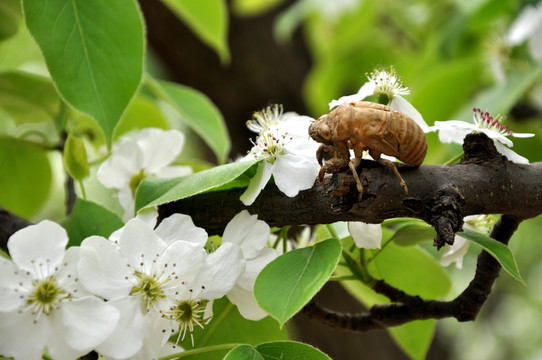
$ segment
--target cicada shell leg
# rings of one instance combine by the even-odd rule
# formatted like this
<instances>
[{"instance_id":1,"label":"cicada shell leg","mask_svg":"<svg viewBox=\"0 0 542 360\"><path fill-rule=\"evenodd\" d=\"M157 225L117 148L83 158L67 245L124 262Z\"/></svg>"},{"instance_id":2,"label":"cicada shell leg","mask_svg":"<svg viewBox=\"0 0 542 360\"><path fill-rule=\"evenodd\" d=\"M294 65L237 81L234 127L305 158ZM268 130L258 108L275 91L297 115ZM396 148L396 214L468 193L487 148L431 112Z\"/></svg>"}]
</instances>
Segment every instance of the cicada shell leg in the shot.
<instances>
[{"instance_id":1,"label":"cicada shell leg","mask_svg":"<svg viewBox=\"0 0 542 360\"><path fill-rule=\"evenodd\" d=\"M357 169L361 162L361 158L355 157L349 161L349 167L355 179L358 192L359 192L358 201L360 201L362 197L363 193L363 186L357 172Z\"/></svg>"},{"instance_id":2,"label":"cicada shell leg","mask_svg":"<svg viewBox=\"0 0 542 360\"><path fill-rule=\"evenodd\" d=\"M405 182L401 176L393 162L389 160L381 158L378 158L376 161L381 164L386 166L391 169L400 182L400 183L403 188L406 195L408 195L408 190L407 186Z\"/></svg>"}]
</instances>

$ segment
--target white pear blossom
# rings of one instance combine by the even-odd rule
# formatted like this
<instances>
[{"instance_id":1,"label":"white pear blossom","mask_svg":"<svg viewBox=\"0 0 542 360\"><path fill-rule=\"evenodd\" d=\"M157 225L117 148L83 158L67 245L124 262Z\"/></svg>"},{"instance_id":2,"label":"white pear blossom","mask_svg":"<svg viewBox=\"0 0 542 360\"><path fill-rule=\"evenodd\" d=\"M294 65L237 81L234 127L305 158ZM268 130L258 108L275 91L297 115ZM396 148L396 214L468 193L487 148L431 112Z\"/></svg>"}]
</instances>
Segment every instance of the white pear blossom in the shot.
<instances>
[{"instance_id":1,"label":"white pear blossom","mask_svg":"<svg viewBox=\"0 0 542 360\"><path fill-rule=\"evenodd\" d=\"M112 155L99 167L97 174L98 180L107 188L117 189L119 201L124 211L123 219L125 222L134 217L134 196L139 183L148 176L153 176L165 178L176 177L191 174L191 168L186 166L174 166L170 165L180 153L184 144L184 134L177 130L164 130L156 128L146 128L141 131L125 135L113 149Z\"/></svg>"},{"instance_id":2,"label":"white pear blossom","mask_svg":"<svg viewBox=\"0 0 542 360\"><path fill-rule=\"evenodd\" d=\"M254 120L248 122L247 126L253 131L260 130L259 134L253 143L253 147L241 161L253 159L261 160L258 164L257 172L251 180L247 189L242 195L240 199L246 205L252 204L258 195L265 186L272 175L279 190L291 197L296 196L300 191L312 187L319 170L319 166L316 160L315 154L319 145L308 137L308 127L313 120L306 116L302 116L292 113L283 114L279 108L266 109L254 116Z\"/></svg>"},{"instance_id":3,"label":"white pear blossom","mask_svg":"<svg viewBox=\"0 0 542 360\"><path fill-rule=\"evenodd\" d=\"M515 133L508 129L508 127L501 124L502 118L498 115L495 119L487 112L483 112L477 108L473 108L473 123L458 120L440 121L436 121L433 130L439 131L439 138L442 143L455 143L462 144L466 135L470 133L483 133L493 140L497 151L504 155L511 161L518 163L528 163L528 159L519 155L510 149L513 145L512 141L507 137L510 136L521 138L531 137L535 134L527 133Z\"/></svg>"},{"instance_id":4,"label":"white pear blossom","mask_svg":"<svg viewBox=\"0 0 542 360\"><path fill-rule=\"evenodd\" d=\"M362 222L348 222L348 230L354 242L358 248L376 249L381 247L382 237L382 228L380 224L370 224Z\"/></svg>"},{"instance_id":5,"label":"white pear blossom","mask_svg":"<svg viewBox=\"0 0 542 360\"><path fill-rule=\"evenodd\" d=\"M542 59L542 2L540 2L536 5L526 5L509 29L505 37L506 40L509 45L514 46L518 45L528 40L528 47L533 58L536 60Z\"/></svg>"},{"instance_id":6,"label":"white pear blossom","mask_svg":"<svg viewBox=\"0 0 542 360\"><path fill-rule=\"evenodd\" d=\"M210 306L213 300L221 297L230 291L245 267L241 250L234 246L225 246L208 255L203 248L208 238L205 230L195 227L189 216L176 214L163 220L154 231L152 225L137 218L132 219L120 230L112 234L109 240L96 236L85 239L81 246L81 258L78 265L82 284L93 292L106 299L119 309L121 315L119 324L108 341L96 348L100 353L112 359L153 359L158 357L170 336L179 331L180 342L188 331L192 334L194 325L201 326L211 318Z\"/></svg>"},{"instance_id":7,"label":"white pear blossom","mask_svg":"<svg viewBox=\"0 0 542 360\"><path fill-rule=\"evenodd\" d=\"M66 232L59 224L46 220L37 224L29 226L13 234L7 243L12 262L0 256L0 355L26 360L41 359L44 346L53 359L74 359L89 352L109 337L116 325L119 318L119 312L113 307L88 292L80 284L76 266L79 256L79 247L64 248L69 241Z\"/></svg>"},{"instance_id":8,"label":"white pear blossom","mask_svg":"<svg viewBox=\"0 0 542 360\"><path fill-rule=\"evenodd\" d=\"M470 244L469 240L456 233L454 240L454 244L451 246L447 244L441 258L441 264L446 267L455 262L458 269L462 269L464 255L466 254ZM465 217L463 227L475 231L482 233L486 235L489 233L489 226L493 221L486 215L474 215Z\"/></svg>"},{"instance_id":9,"label":"white pear blossom","mask_svg":"<svg viewBox=\"0 0 542 360\"><path fill-rule=\"evenodd\" d=\"M241 248L246 264L246 269L241 275L232 289L227 295L229 300L237 306L242 316L250 320L259 320L268 315L260 308L255 299L253 294L254 284L257 276L265 266L279 255L276 250L267 246L270 235L270 227L264 222L257 219L257 215L250 215L247 210L243 210L234 217L227 225L224 231L222 239L222 246L229 243L237 245Z\"/></svg>"},{"instance_id":10,"label":"white pear blossom","mask_svg":"<svg viewBox=\"0 0 542 360\"><path fill-rule=\"evenodd\" d=\"M368 81L359 90L356 94L341 97L337 100L332 100L329 104L330 110L345 103L361 101L367 97L372 96L377 96L382 99L382 103L385 103L393 109L406 115L413 119L422 129L426 133L432 131L427 124L420 113L406 100L401 95L410 95L411 89L403 84L402 79L398 76L393 68L389 72L382 70L374 70L371 74L366 74Z\"/></svg>"}]
</instances>

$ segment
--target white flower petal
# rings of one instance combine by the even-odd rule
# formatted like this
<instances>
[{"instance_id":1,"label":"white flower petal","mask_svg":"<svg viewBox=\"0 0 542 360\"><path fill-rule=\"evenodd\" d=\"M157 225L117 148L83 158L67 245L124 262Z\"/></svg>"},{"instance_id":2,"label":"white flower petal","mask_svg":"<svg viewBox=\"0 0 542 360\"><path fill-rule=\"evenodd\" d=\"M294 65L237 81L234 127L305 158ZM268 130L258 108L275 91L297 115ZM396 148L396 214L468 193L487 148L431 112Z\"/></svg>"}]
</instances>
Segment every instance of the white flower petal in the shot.
<instances>
[{"instance_id":1,"label":"white flower petal","mask_svg":"<svg viewBox=\"0 0 542 360\"><path fill-rule=\"evenodd\" d=\"M169 166L159 169L154 173L157 177L162 178L168 178L179 177L191 174L193 169L189 166L176 165L174 166Z\"/></svg>"},{"instance_id":2,"label":"white flower petal","mask_svg":"<svg viewBox=\"0 0 542 360\"><path fill-rule=\"evenodd\" d=\"M128 258L128 262L132 265L132 271L138 271L146 273L145 269L149 269L153 268L155 260L160 256L167 246L167 244L159 238L153 230L148 227L145 223L135 217L125 225L119 239L119 246L123 254Z\"/></svg>"},{"instance_id":3,"label":"white flower petal","mask_svg":"<svg viewBox=\"0 0 542 360\"><path fill-rule=\"evenodd\" d=\"M493 130L489 129L478 129L477 132L481 132L488 136L488 137L501 143L509 147L513 147L513 142L505 136Z\"/></svg>"},{"instance_id":4,"label":"white flower petal","mask_svg":"<svg viewBox=\"0 0 542 360\"><path fill-rule=\"evenodd\" d=\"M251 259L246 259L246 268L237 281L238 285L248 291L252 292L255 280L264 267L269 263L279 256L278 250L269 247L265 247L259 252L258 256Z\"/></svg>"},{"instance_id":5,"label":"white flower petal","mask_svg":"<svg viewBox=\"0 0 542 360\"><path fill-rule=\"evenodd\" d=\"M536 135L533 133L516 133L514 132L511 136L519 138L526 138L533 137Z\"/></svg>"},{"instance_id":6,"label":"white flower petal","mask_svg":"<svg viewBox=\"0 0 542 360\"><path fill-rule=\"evenodd\" d=\"M46 321L39 321L34 324L35 315L32 315L30 310L26 310L21 313L17 312L5 313L0 312L0 352L3 356L12 357L16 359L33 360L41 360L47 334L50 330Z\"/></svg>"},{"instance_id":7,"label":"white flower petal","mask_svg":"<svg viewBox=\"0 0 542 360\"><path fill-rule=\"evenodd\" d=\"M0 272L1 276L0 287L0 312L10 312L16 310L25 304L25 298L32 286L32 278L22 271L20 271L14 263L0 256Z\"/></svg>"},{"instance_id":8,"label":"white flower petal","mask_svg":"<svg viewBox=\"0 0 542 360\"><path fill-rule=\"evenodd\" d=\"M462 269L463 258L467 251L470 244L468 240L459 236L455 236L454 240L454 244L452 246L446 245L447 249L443 254L441 258L441 262L442 266L448 266L455 261L457 269Z\"/></svg>"},{"instance_id":9,"label":"white flower petal","mask_svg":"<svg viewBox=\"0 0 542 360\"><path fill-rule=\"evenodd\" d=\"M133 285L130 281L133 275L133 271L128 265L127 259L122 253L118 246L102 237L93 236L84 240L81 245L80 258L77 266L80 280L83 285L92 292L106 299L110 300L128 295Z\"/></svg>"},{"instance_id":10,"label":"white flower petal","mask_svg":"<svg viewBox=\"0 0 542 360\"><path fill-rule=\"evenodd\" d=\"M376 85L371 81L364 83L357 93L352 95L344 96L336 100L332 100L329 104L330 110L338 106L342 105L346 103L361 101L367 97L373 95L376 89Z\"/></svg>"},{"instance_id":11,"label":"white flower petal","mask_svg":"<svg viewBox=\"0 0 542 360\"><path fill-rule=\"evenodd\" d=\"M134 218L135 208L135 201L130 187L126 186L119 189L118 194L117 192L119 202L124 211L122 219L126 224L130 219Z\"/></svg>"},{"instance_id":12,"label":"white flower petal","mask_svg":"<svg viewBox=\"0 0 542 360\"><path fill-rule=\"evenodd\" d=\"M511 161L515 163L526 164L530 163L528 159L518 154L509 148L503 145L499 142L494 140L494 143L498 152L505 156Z\"/></svg>"},{"instance_id":13,"label":"white flower petal","mask_svg":"<svg viewBox=\"0 0 542 360\"><path fill-rule=\"evenodd\" d=\"M277 187L285 194L290 197L296 196L299 192L299 191L308 189L312 187L316 179L319 170L309 161L292 154L286 154L278 157L273 165L272 171Z\"/></svg>"},{"instance_id":14,"label":"white flower petal","mask_svg":"<svg viewBox=\"0 0 542 360\"><path fill-rule=\"evenodd\" d=\"M266 317L267 313L259 306L252 292L244 289L238 285L235 285L231 291L226 295L232 304L236 305L241 315L245 318L249 320L257 321L262 319Z\"/></svg>"},{"instance_id":15,"label":"white flower petal","mask_svg":"<svg viewBox=\"0 0 542 360\"><path fill-rule=\"evenodd\" d=\"M232 218L227 224L222 237L222 243L229 242L237 245L241 247L245 258L252 258L258 255L262 248L266 246L270 233L270 228L264 221L258 220L257 215L250 215L248 211L243 210Z\"/></svg>"},{"instance_id":16,"label":"white flower petal","mask_svg":"<svg viewBox=\"0 0 542 360\"><path fill-rule=\"evenodd\" d=\"M175 160L181 151L185 140L184 134L177 130L165 130L154 128L145 128L137 136L137 143L142 152L144 157L143 164L144 169L150 174L154 174L160 169L168 165Z\"/></svg>"},{"instance_id":17,"label":"white flower petal","mask_svg":"<svg viewBox=\"0 0 542 360\"><path fill-rule=\"evenodd\" d=\"M194 291L199 291L199 298L210 300L220 298L228 293L233 287L240 275L245 269L245 262L240 248L236 245L229 243L224 243L214 252L208 255L203 266L198 275L198 279L195 281L196 287Z\"/></svg>"},{"instance_id":18,"label":"white flower petal","mask_svg":"<svg viewBox=\"0 0 542 360\"><path fill-rule=\"evenodd\" d=\"M164 252L159 262L162 270L163 268L166 275L169 275L171 279L170 282L173 283L177 282L179 283L183 282L189 284L196 278L207 257L205 250L198 244L184 241L178 241L171 244ZM168 282L168 286L171 287L171 286Z\"/></svg>"},{"instance_id":19,"label":"white flower petal","mask_svg":"<svg viewBox=\"0 0 542 360\"><path fill-rule=\"evenodd\" d=\"M67 342L73 349L84 352L89 351L106 340L116 327L119 317L119 311L102 300L92 296L63 302L60 311L62 317L62 321L67 331L63 334L54 334L57 336L63 336Z\"/></svg>"},{"instance_id":20,"label":"white flower petal","mask_svg":"<svg viewBox=\"0 0 542 360\"><path fill-rule=\"evenodd\" d=\"M105 187L110 188L120 189L125 187L129 187L132 177L141 171L143 167L143 155L141 150L135 142L130 142L126 141L116 148L113 153L99 168L97 172L97 178Z\"/></svg>"},{"instance_id":21,"label":"white flower petal","mask_svg":"<svg viewBox=\"0 0 542 360\"><path fill-rule=\"evenodd\" d=\"M414 106L412 106L409 102L399 95L395 95L390 105L391 108L408 116L416 122L422 129L426 133L431 132L431 128L427 124L421 115Z\"/></svg>"},{"instance_id":22,"label":"white flower petal","mask_svg":"<svg viewBox=\"0 0 542 360\"><path fill-rule=\"evenodd\" d=\"M116 359L125 359L134 355L140 350L143 345L143 340L146 328L146 323L144 319L139 301L133 297L126 297L118 300L109 301L108 304L114 307L118 310L120 315L118 323L113 332L104 342L97 346L96 350L102 355Z\"/></svg>"},{"instance_id":23,"label":"white flower petal","mask_svg":"<svg viewBox=\"0 0 542 360\"><path fill-rule=\"evenodd\" d=\"M156 234L164 241L168 244L170 244L178 240L181 240L198 244L203 247L206 243L208 238L207 232L202 228L195 226L190 216L182 214L174 214L162 220L162 221L155 230Z\"/></svg>"},{"instance_id":24,"label":"white flower petal","mask_svg":"<svg viewBox=\"0 0 542 360\"><path fill-rule=\"evenodd\" d=\"M531 36L537 29L540 25L541 19L540 13L537 8L527 4L518 17L514 22L510 28L506 36L508 42L512 45L517 45L521 43Z\"/></svg>"},{"instance_id":25,"label":"white flower petal","mask_svg":"<svg viewBox=\"0 0 542 360\"><path fill-rule=\"evenodd\" d=\"M371 224L360 222L348 222L348 229L355 243L358 248L375 249L380 248L382 239L382 228L380 224Z\"/></svg>"},{"instance_id":26,"label":"white flower petal","mask_svg":"<svg viewBox=\"0 0 542 360\"><path fill-rule=\"evenodd\" d=\"M462 144L465 136L474 130L475 125L463 121L455 120L450 120L448 121L435 121L435 125L431 128L435 131L438 131L439 139L442 143L453 143Z\"/></svg>"},{"instance_id":27,"label":"white flower petal","mask_svg":"<svg viewBox=\"0 0 542 360\"><path fill-rule=\"evenodd\" d=\"M539 25L535 32L528 42L528 46L530 51L533 58L534 59L538 61L538 60L542 59L542 17L539 17Z\"/></svg>"},{"instance_id":28,"label":"white flower petal","mask_svg":"<svg viewBox=\"0 0 542 360\"><path fill-rule=\"evenodd\" d=\"M263 188L264 188L271 177L271 171L272 165L268 162L264 160L258 163L257 171L253 178L252 177L247 188L240 198L244 205L247 206L251 205L255 200Z\"/></svg>"},{"instance_id":29,"label":"white flower petal","mask_svg":"<svg viewBox=\"0 0 542 360\"><path fill-rule=\"evenodd\" d=\"M77 246L72 246L67 249L62 264L58 270L54 275L54 276L57 281L59 286L76 297L90 296L93 295L82 283L79 278L77 267L80 256L80 252L81 248Z\"/></svg>"},{"instance_id":30,"label":"white flower petal","mask_svg":"<svg viewBox=\"0 0 542 360\"><path fill-rule=\"evenodd\" d=\"M63 259L68 238L66 231L60 225L48 220L44 220L35 225L31 225L18 231L9 238L8 245L8 249L14 263L21 269L29 272L34 279L44 279L53 274Z\"/></svg>"}]
</instances>

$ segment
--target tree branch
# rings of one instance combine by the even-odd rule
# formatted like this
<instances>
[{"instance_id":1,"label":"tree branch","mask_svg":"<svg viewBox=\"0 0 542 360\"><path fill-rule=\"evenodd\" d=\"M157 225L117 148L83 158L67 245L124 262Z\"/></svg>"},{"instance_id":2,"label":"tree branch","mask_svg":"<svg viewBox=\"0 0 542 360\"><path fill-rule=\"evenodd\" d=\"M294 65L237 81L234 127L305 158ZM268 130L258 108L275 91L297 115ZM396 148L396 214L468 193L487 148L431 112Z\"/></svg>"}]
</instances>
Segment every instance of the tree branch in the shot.
<instances>
[{"instance_id":1,"label":"tree branch","mask_svg":"<svg viewBox=\"0 0 542 360\"><path fill-rule=\"evenodd\" d=\"M483 134L467 135L464 146L465 156L460 165L423 165L418 168L401 164L396 165L408 187L410 194L406 195L393 173L389 169L371 161L362 161L360 177L364 183L364 193L359 202L354 179L349 171L327 176L323 188L317 180L312 188L301 192L296 197L289 197L280 192L273 184L268 184L252 205L246 208L239 199L245 189L239 188L204 193L159 207L160 219L175 213L190 214L195 224L206 229L211 234L221 234L231 218L245 208L272 226L280 226L299 224L324 224L339 221L362 221L368 223L380 223L387 218L410 217L422 219L436 228L438 236L435 240L437 246L453 242L453 234L461 229L463 216L479 214L504 214L520 220L534 217L542 213L542 162L531 164L518 164L510 162L496 151L492 141Z\"/></svg>"}]
</instances>

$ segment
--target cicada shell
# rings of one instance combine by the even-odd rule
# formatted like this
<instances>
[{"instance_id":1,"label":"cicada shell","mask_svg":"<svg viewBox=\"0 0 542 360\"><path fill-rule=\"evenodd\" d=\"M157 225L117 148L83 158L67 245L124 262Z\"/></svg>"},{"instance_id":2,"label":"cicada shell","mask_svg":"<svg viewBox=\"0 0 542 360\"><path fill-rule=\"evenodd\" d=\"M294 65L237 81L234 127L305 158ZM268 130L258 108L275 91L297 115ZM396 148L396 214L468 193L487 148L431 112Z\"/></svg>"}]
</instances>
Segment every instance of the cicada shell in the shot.
<instances>
[{"instance_id":1,"label":"cicada shell","mask_svg":"<svg viewBox=\"0 0 542 360\"><path fill-rule=\"evenodd\" d=\"M392 162L381 158L382 154L395 157L405 163L416 166L421 166L427 152L427 142L424 132L416 122L406 115L396 111L387 106L370 102L359 101L344 104L316 120L309 128L309 135L315 140L322 143L328 154L331 147L334 151L334 158L330 159L322 167L320 174L321 180L325 171L336 172L342 170L347 163L353 171L361 193L362 187L355 169L360 162L364 151L368 150L373 159L389 167L399 179L406 192L408 191L405 183ZM354 150L355 158L350 160L350 149ZM320 160L322 155L318 155Z\"/></svg>"}]
</instances>

